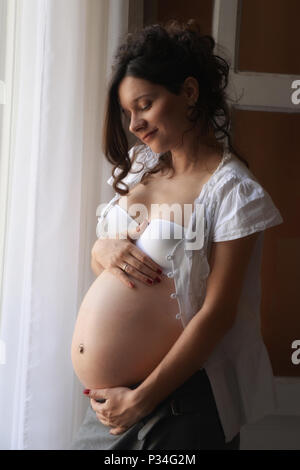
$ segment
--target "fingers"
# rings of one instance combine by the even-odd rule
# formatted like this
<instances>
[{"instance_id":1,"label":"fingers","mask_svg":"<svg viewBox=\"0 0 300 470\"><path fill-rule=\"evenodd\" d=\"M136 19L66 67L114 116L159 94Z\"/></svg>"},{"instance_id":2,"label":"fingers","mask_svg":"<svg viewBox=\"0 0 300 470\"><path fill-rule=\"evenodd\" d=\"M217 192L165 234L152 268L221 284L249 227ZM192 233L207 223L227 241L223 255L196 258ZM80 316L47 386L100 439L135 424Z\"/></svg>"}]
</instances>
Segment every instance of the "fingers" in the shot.
<instances>
[{"instance_id":1,"label":"fingers","mask_svg":"<svg viewBox=\"0 0 300 470\"><path fill-rule=\"evenodd\" d=\"M133 244L128 241L123 250L120 254L121 256L113 262L116 264L107 269L122 281L123 284L130 288L136 287L131 278L137 279L145 284L145 285L150 286L157 282L161 282L162 271L159 265L156 263L142 251ZM123 270L124 266L127 267L125 271ZM129 277L130 274L131 280Z\"/></svg>"},{"instance_id":2,"label":"fingers","mask_svg":"<svg viewBox=\"0 0 300 470\"><path fill-rule=\"evenodd\" d=\"M123 434L126 430L127 431L128 428L122 427L118 427L113 429L110 431L110 434L115 435Z\"/></svg>"},{"instance_id":3,"label":"fingers","mask_svg":"<svg viewBox=\"0 0 300 470\"><path fill-rule=\"evenodd\" d=\"M96 411L96 415L99 421L104 425L108 427L111 427L110 434L114 435L118 435L124 433L126 430L127 432L128 427L120 426L113 426L108 419L105 418L101 413L97 412Z\"/></svg>"},{"instance_id":4,"label":"fingers","mask_svg":"<svg viewBox=\"0 0 300 470\"><path fill-rule=\"evenodd\" d=\"M91 405L99 421L106 426L112 427L113 428L111 434L119 434L125 432L128 428L124 426L118 426L113 424L110 420L108 416L106 416L107 410L103 409L99 411L95 404L95 400L94 399L94 403Z\"/></svg>"},{"instance_id":5,"label":"fingers","mask_svg":"<svg viewBox=\"0 0 300 470\"><path fill-rule=\"evenodd\" d=\"M149 286L155 282L161 282L161 279L158 274L156 270L155 271L146 265L146 264L130 254L126 258L126 264L127 262L126 270L126 274L127 274L144 283ZM153 281L151 282L148 281Z\"/></svg>"},{"instance_id":6,"label":"fingers","mask_svg":"<svg viewBox=\"0 0 300 470\"><path fill-rule=\"evenodd\" d=\"M133 230L131 227L129 232L119 233L117 238L118 240L113 242L109 238L104 244L101 249L101 266L112 273L125 285L129 288L134 288L135 286L133 279L136 279L144 283L145 285L150 286L162 280L159 276L163 274L160 266L149 257L130 240L130 236L133 237ZM134 228L135 233L141 235L148 226L148 221L144 220L140 225ZM124 266L127 267L125 271L123 270ZM137 239L138 235L133 238ZM136 231L137 228L139 232Z\"/></svg>"},{"instance_id":7,"label":"fingers","mask_svg":"<svg viewBox=\"0 0 300 470\"><path fill-rule=\"evenodd\" d=\"M97 417L100 422L104 425L112 428L111 430L111 434L120 434L126 431L131 426L124 426L120 424L117 424L113 422L110 410L104 405L105 399L98 399L96 400L92 398L90 400L91 406Z\"/></svg>"},{"instance_id":8,"label":"fingers","mask_svg":"<svg viewBox=\"0 0 300 470\"><path fill-rule=\"evenodd\" d=\"M106 425L110 425L109 418L110 417L106 416L107 412L106 408L102 405L105 403L105 400L101 399L96 400L92 398L91 397L90 402L91 406L97 417L102 423ZM101 406L99 406L99 403L101 403Z\"/></svg>"},{"instance_id":9,"label":"fingers","mask_svg":"<svg viewBox=\"0 0 300 470\"><path fill-rule=\"evenodd\" d=\"M140 263L139 264L140 268L143 266L141 265L146 265L146 267L150 268L151 271L150 271L149 275L154 273L157 274L162 274L162 270L160 266L156 263L142 251L134 245L133 244L131 248L130 246L130 255L131 255L137 259ZM143 269L140 269L143 272L144 272Z\"/></svg>"},{"instance_id":10,"label":"fingers","mask_svg":"<svg viewBox=\"0 0 300 470\"><path fill-rule=\"evenodd\" d=\"M115 267L110 267L112 268L108 269L111 273L115 275L124 285L130 288L134 288L135 285L129 278L121 268Z\"/></svg>"},{"instance_id":11,"label":"fingers","mask_svg":"<svg viewBox=\"0 0 300 470\"><path fill-rule=\"evenodd\" d=\"M95 412L98 419L103 424L107 426L111 426L111 425L108 419L103 416L103 414L97 411Z\"/></svg>"}]
</instances>

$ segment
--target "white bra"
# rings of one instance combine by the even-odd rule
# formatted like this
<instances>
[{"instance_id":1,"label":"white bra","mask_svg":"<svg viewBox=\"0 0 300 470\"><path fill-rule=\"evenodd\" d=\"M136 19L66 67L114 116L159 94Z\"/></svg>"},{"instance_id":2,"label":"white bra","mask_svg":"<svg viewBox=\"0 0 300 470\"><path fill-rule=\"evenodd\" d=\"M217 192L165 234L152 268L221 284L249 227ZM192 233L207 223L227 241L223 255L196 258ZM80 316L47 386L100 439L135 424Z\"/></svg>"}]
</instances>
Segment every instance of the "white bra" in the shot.
<instances>
[{"instance_id":1,"label":"white bra","mask_svg":"<svg viewBox=\"0 0 300 470\"><path fill-rule=\"evenodd\" d=\"M183 238L185 231L185 227L174 222L163 219L156 218L151 220L149 224L141 235L136 240L136 246L144 252L160 266L166 275L172 268L170 253L178 242ZM130 229L134 229L139 225L119 204L115 204L108 212L104 223L108 225L105 230L109 234L115 234L120 232L124 232Z\"/></svg>"}]
</instances>

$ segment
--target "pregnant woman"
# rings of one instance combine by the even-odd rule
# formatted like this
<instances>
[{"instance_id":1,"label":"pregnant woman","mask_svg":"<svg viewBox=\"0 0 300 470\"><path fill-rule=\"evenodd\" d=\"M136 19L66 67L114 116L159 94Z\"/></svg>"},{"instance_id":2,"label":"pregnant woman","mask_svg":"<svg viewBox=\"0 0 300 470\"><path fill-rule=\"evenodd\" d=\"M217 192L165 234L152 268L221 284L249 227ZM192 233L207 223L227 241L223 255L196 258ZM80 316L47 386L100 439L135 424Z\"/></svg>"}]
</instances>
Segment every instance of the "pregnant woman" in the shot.
<instances>
[{"instance_id":1,"label":"pregnant woman","mask_svg":"<svg viewBox=\"0 0 300 470\"><path fill-rule=\"evenodd\" d=\"M128 36L117 52L109 87L104 132L104 153L113 167L112 176L108 181L116 192L114 197L102 210L97 227L97 238L92 251L92 267L97 277L83 299L75 327L72 344L72 358L74 369L90 398L90 405L71 449L239 449L239 433L242 426L275 411L272 367L260 332L260 292L259 277L264 230L284 221L271 198L250 171L248 163L233 148L229 131L230 117L225 94L229 69L225 60L213 53L215 43L211 37L201 35L196 21L190 20L186 25L173 20L165 25L153 25ZM129 149L124 126L143 143Z\"/></svg>"}]
</instances>

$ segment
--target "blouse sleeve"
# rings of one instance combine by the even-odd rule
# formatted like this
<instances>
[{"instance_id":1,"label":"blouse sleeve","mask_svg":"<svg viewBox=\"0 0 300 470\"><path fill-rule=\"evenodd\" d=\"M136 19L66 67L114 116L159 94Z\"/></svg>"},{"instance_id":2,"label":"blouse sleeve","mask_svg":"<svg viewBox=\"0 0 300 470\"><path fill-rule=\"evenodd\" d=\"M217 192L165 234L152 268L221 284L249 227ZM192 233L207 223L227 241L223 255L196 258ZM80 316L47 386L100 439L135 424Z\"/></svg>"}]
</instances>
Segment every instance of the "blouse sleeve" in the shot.
<instances>
[{"instance_id":1,"label":"blouse sleeve","mask_svg":"<svg viewBox=\"0 0 300 470\"><path fill-rule=\"evenodd\" d=\"M279 211L274 204L269 194L256 180L246 177L240 181L236 181L221 194L217 202L212 227L212 240L215 242L237 239L268 228L283 223L283 219Z\"/></svg>"}]
</instances>

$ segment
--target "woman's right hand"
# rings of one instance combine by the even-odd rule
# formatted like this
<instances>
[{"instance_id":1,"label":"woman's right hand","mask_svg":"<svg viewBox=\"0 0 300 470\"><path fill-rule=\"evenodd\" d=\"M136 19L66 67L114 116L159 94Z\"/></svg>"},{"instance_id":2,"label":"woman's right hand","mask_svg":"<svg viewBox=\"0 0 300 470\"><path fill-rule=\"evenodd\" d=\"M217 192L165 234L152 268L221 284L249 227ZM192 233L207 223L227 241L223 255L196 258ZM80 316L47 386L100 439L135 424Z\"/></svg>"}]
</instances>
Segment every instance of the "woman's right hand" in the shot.
<instances>
[{"instance_id":1,"label":"woman's right hand","mask_svg":"<svg viewBox=\"0 0 300 470\"><path fill-rule=\"evenodd\" d=\"M132 239L137 239L137 233L131 238L130 232L127 232L124 239L124 234L118 238L99 237L96 241L91 252L92 260L97 263L120 279L126 286L131 288L135 286L129 278L128 274L132 277L143 282L148 286L152 285L155 281L160 282L159 274L163 274L160 266L133 244ZM147 226L147 220L138 226L138 233L140 236ZM127 263L126 272L122 269Z\"/></svg>"}]
</instances>

